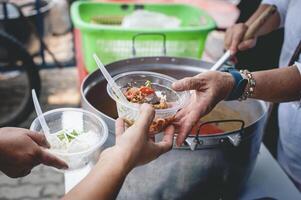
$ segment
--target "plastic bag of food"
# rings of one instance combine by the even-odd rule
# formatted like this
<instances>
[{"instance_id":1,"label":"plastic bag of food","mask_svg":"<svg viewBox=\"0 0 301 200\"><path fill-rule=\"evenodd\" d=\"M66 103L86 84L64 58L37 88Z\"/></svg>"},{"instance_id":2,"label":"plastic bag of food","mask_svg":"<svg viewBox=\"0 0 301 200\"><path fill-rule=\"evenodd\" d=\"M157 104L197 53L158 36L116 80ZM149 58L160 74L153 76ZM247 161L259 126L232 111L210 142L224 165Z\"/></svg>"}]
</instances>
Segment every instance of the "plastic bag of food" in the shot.
<instances>
[{"instance_id":1,"label":"plastic bag of food","mask_svg":"<svg viewBox=\"0 0 301 200\"><path fill-rule=\"evenodd\" d=\"M176 28L180 27L181 21L176 17L172 16L168 16L164 14L161 13L144 10L138 10L136 11L135 11L131 14L125 17L124 18L122 22L122 27L129 28Z\"/></svg>"}]
</instances>

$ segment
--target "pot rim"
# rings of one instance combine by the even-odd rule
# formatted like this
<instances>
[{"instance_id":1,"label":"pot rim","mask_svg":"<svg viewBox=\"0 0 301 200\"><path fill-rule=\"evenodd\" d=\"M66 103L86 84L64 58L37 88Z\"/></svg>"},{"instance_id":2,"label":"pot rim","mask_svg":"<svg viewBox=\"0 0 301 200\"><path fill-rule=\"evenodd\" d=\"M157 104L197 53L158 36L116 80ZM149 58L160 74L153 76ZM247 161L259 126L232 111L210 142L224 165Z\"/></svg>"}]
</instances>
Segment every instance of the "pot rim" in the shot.
<instances>
[{"instance_id":1,"label":"pot rim","mask_svg":"<svg viewBox=\"0 0 301 200\"><path fill-rule=\"evenodd\" d=\"M112 78L115 80L115 81L120 78L129 75L137 74L154 75L159 76L164 79L169 80L167 81L174 82L178 80L168 75L167 75L159 73L147 71L131 71L127 72L118 74ZM175 106L170 108L164 109L155 109L155 112L158 114L163 114L171 112L176 112L184 106L189 96L189 92L185 91L186 92L180 92L183 93L183 98L179 98L180 100L180 102ZM137 112L139 111L139 108L131 103L127 104L121 101L111 94L110 89L111 91L109 84L107 84L107 87L106 87L108 95L117 103L121 104L123 106L131 109ZM177 93L179 92L174 91Z\"/></svg>"},{"instance_id":2,"label":"pot rim","mask_svg":"<svg viewBox=\"0 0 301 200\"><path fill-rule=\"evenodd\" d=\"M130 64L132 60L133 61L139 61L143 63L144 63L149 60L154 61L155 65L156 64L160 63L160 60L164 60L164 61L168 60L171 64L179 62L186 62L190 61L195 62L202 62L210 64L210 63L192 58L177 57L165 56L148 56L146 57L139 57L124 59L113 62L106 65L108 69L109 67L118 64ZM94 74L100 72L97 69L84 78L81 84L81 97L84 102L92 109L96 112L100 114L104 117L114 122L116 120L111 117L103 113L97 109L90 103L86 97L87 92L93 87L100 82L100 79L97 80L88 85L84 88L85 84L86 84L87 80L91 79L90 77ZM255 101L259 103L261 108L262 108L262 112L260 116L258 116L256 120L252 121L253 122L249 124L244 127L243 130L254 125L264 118L268 110L270 104L269 103L262 100L253 99L249 99L245 101ZM237 133L237 131L229 131L221 134L209 135L200 135L197 137L204 139L209 138L207 139L214 138L223 138L233 134ZM201 73L207 71L207 69L203 67L200 67L200 72L195 72L197 73ZM187 137L193 138L196 136L192 135L188 135ZM147 63L145 64L149 64L151 63ZM167 63L163 63L161 64L165 64ZM192 65L192 67L196 67L194 66Z\"/></svg>"}]
</instances>

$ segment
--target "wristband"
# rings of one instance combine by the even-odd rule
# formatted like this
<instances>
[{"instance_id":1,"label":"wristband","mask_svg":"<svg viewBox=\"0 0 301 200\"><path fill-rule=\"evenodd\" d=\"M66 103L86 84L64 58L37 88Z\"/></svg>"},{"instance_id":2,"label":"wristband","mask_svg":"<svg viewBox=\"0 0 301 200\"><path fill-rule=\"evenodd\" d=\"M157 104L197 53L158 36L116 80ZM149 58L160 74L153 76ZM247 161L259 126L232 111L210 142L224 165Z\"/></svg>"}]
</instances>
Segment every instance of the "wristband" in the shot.
<instances>
[{"instance_id":1,"label":"wristband","mask_svg":"<svg viewBox=\"0 0 301 200\"><path fill-rule=\"evenodd\" d=\"M236 100L240 98L243 94L246 87L248 83L248 80L243 78L243 77L239 71L238 71L234 68L228 68L221 71L227 72L231 74L235 81L234 85L232 89L232 90L229 95L225 100L227 101Z\"/></svg>"}]
</instances>

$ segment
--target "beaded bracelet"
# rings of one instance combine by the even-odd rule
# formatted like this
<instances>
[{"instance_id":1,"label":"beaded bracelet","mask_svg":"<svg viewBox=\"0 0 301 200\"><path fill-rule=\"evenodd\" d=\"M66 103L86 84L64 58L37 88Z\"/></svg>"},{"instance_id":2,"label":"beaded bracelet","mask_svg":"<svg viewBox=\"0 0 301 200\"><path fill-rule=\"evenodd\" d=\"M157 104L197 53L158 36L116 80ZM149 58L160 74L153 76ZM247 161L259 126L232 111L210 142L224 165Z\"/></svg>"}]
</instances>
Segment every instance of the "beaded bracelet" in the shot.
<instances>
[{"instance_id":1,"label":"beaded bracelet","mask_svg":"<svg viewBox=\"0 0 301 200\"><path fill-rule=\"evenodd\" d=\"M238 100L241 101L246 100L246 99L251 97L253 96L256 84L256 82L254 78L252 73L247 70L240 70L241 75L247 79L248 81L248 83L242 95Z\"/></svg>"}]
</instances>

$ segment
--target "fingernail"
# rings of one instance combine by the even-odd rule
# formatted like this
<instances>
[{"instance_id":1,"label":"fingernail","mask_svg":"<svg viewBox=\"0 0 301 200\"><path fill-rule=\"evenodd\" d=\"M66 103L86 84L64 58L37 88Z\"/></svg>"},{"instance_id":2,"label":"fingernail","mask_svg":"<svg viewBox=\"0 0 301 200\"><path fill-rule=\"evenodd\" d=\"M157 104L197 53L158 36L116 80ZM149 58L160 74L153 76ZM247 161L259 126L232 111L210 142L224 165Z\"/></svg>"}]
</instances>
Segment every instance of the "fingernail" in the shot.
<instances>
[{"instance_id":1,"label":"fingernail","mask_svg":"<svg viewBox=\"0 0 301 200\"><path fill-rule=\"evenodd\" d=\"M173 82L172 84L172 88L174 88L176 86L176 82Z\"/></svg>"},{"instance_id":2,"label":"fingernail","mask_svg":"<svg viewBox=\"0 0 301 200\"><path fill-rule=\"evenodd\" d=\"M177 83L179 82L176 82L172 83L172 88L176 90L180 90L181 89L181 85L179 84Z\"/></svg>"},{"instance_id":3,"label":"fingernail","mask_svg":"<svg viewBox=\"0 0 301 200\"><path fill-rule=\"evenodd\" d=\"M69 168L68 165L64 165L64 167L63 165L61 169L66 170Z\"/></svg>"},{"instance_id":4,"label":"fingernail","mask_svg":"<svg viewBox=\"0 0 301 200\"><path fill-rule=\"evenodd\" d=\"M46 144L47 148L50 148L51 147L50 143L46 140Z\"/></svg>"}]
</instances>

